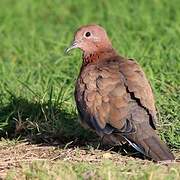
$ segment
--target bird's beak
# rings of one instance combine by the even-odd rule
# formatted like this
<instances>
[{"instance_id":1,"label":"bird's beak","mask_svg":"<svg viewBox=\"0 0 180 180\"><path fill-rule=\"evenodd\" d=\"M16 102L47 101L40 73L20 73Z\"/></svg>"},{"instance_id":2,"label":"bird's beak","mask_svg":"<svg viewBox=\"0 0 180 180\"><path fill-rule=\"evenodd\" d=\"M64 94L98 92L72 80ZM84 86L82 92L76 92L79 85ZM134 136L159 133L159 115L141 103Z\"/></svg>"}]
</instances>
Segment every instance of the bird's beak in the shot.
<instances>
[{"instance_id":1,"label":"bird's beak","mask_svg":"<svg viewBox=\"0 0 180 180\"><path fill-rule=\"evenodd\" d=\"M68 52L73 49L78 48L78 41L73 41L73 42L70 46L70 47L65 50L65 53L69 53Z\"/></svg>"}]
</instances>

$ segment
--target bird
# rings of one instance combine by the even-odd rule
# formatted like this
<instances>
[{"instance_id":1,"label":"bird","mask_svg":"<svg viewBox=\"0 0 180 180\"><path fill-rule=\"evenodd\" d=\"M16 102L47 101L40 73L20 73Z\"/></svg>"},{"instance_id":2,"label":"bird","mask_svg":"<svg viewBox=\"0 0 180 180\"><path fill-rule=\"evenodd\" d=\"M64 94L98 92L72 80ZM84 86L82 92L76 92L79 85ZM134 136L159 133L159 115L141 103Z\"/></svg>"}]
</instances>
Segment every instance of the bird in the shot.
<instances>
[{"instance_id":1,"label":"bird","mask_svg":"<svg viewBox=\"0 0 180 180\"><path fill-rule=\"evenodd\" d=\"M82 64L79 75L76 82L74 95L79 116L80 116L80 121L83 126L90 129L97 134L100 138L105 139L110 145L120 145L127 142L132 147L146 157L151 159L156 162L163 161L171 161L175 159L174 155L170 151L167 145L161 140L156 131L157 112L156 111L154 96L151 86L143 70L136 60L120 56L116 50L114 49L105 29L101 26L96 24L91 24L82 26L75 32L73 41L69 48L66 49L66 53L77 48L82 51Z\"/></svg>"}]
</instances>

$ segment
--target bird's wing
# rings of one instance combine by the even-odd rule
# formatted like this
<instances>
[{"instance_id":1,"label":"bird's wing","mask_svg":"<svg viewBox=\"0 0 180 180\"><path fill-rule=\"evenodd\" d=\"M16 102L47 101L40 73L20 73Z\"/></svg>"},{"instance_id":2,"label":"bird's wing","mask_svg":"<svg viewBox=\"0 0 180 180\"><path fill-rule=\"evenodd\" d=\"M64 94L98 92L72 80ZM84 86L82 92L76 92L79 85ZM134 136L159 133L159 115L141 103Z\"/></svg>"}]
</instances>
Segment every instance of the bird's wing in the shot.
<instances>
[{"instance_id":1,"label":"bird's wing","mask_svg":"<svg viewBox=\"0 0 180 180\"><path fill-rule=\"evenodd\" d=\"M120 73L118 73L118 65L113 67L112 65L110 69L107 65L98 66L94 64L86 66L81 72L76 85L75 96L77 107L83 124L87 124L91 128L95 130L99 133L103 132L107 133L111 133L112 129L107 124L116 128L121 129L124 125L123 119L128 115L127 104L126 96L128 96L126 89L123 82L120 78Z\"/></svg>"},{"instance_id":2,"label":"bird's wing","mask_svg":"<svg viewBox=\"0 0 180 180\"><path fill-rule=\"evenodd\" d=\"M129 59L130 60L123 61L119 61L120 63L120 71L123 75L125 79L125 81L124 81L127 88L127 91L131 94L132 98L136 99L136 100L139 104L139 106L142 106L147 111L150 116L150 122L151 126L155 129L156 119L156 111L153 93L149 82L148 81L143 71L136 61Z\"/></svg>"}]
</instances>

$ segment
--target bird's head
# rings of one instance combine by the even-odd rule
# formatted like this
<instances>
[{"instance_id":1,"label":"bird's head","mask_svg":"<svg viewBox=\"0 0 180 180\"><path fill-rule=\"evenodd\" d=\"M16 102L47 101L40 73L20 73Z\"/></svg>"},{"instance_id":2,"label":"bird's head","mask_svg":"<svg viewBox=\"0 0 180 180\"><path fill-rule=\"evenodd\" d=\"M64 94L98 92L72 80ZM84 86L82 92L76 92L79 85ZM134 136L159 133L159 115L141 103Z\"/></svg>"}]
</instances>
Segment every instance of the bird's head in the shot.
<instances>
[{"instance_id":1,"label":"bird's head","mask_svg":"<svg viewBox=\"0 0 180 180\"><path fill-rule=\"evenodd\" d=\"M112 48L112 46L111 42L108 37L106 31L101 26L97 25L87 25L79 28L75 33L73 42L70 47L66 49L66 52L68 52L73 49L78 48L80 48L83 52L87 53L91 53L103 50L110 49Z\"/></svg>"}]
</instances>

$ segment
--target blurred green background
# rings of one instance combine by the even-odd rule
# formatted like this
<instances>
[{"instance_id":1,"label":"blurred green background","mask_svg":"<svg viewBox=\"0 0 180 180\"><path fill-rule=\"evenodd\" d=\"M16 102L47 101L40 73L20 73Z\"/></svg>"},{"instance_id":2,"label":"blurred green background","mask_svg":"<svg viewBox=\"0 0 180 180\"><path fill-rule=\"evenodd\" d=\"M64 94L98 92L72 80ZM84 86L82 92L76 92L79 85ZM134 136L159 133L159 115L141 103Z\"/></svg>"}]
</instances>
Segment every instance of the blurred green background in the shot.
<instances>
[{"instance_id":1,"label":"blurred green background","mask_svg":"<svg viewBox=\"0 0 180 180\"><path fill-rule=\"evenodd\" d=\"M18 0L0 0L0 135L6 137L15 137L25 135L29 135L49 134L64 139L72 139L76 137L88 137L88 135L78 124L76 111L73 94L75 81L78 74L81 63L81 51L74 51L71 56L64 55L64 50L71 43L74 31L82 25L93 23L101 24L107 31L114 46L122 56L137 59L145 71L154 91L158 112L158 127L161 136L172 148L180 148L180 49L180 4L179 0L138 0L110 0L89 1L85 0Z\"/></svg>"}]
</instances>

